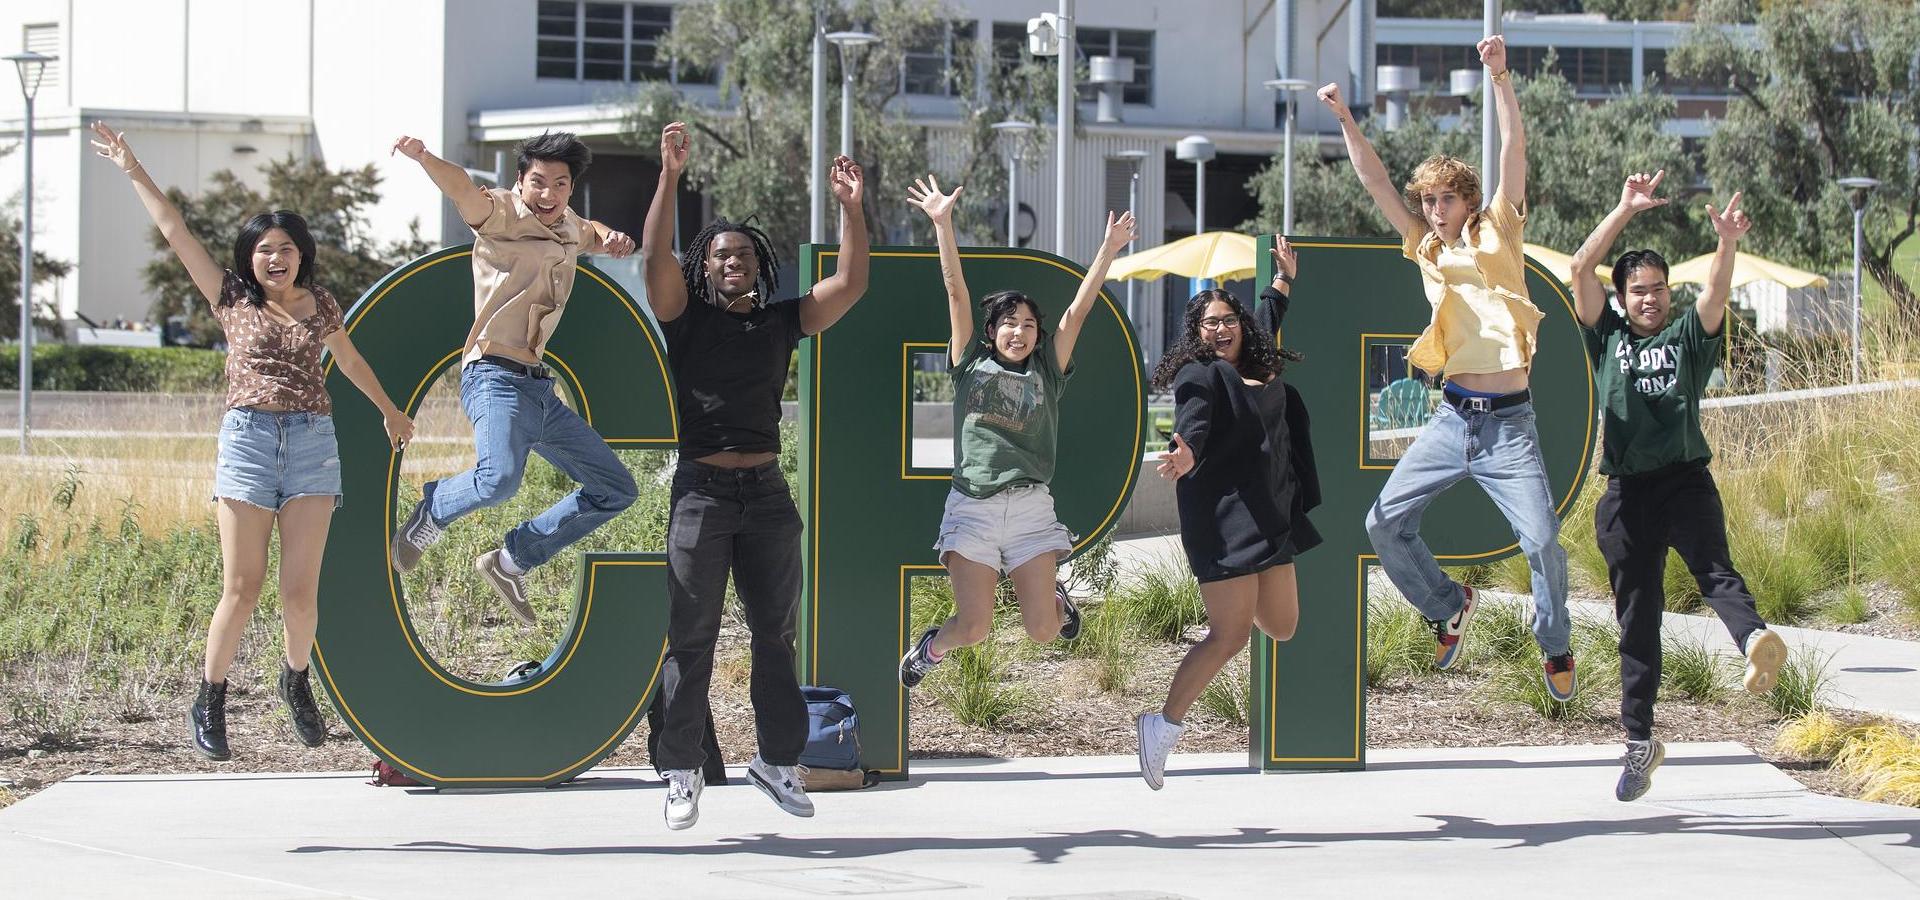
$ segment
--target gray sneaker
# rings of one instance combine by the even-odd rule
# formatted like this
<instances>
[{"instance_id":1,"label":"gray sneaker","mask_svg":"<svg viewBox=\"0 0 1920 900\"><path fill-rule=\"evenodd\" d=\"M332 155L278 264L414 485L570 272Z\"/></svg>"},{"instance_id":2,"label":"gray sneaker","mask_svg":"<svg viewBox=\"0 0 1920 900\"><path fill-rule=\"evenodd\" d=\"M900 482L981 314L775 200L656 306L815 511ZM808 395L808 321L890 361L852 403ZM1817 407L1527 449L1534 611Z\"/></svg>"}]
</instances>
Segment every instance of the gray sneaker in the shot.
<instances>
[{"instance_id":1,"label":"gray sneaker","mask_svg":"<svg viewBox=\"0 0 1920 900\"><path fill-rule=\"evenodd\" d=\"M1664 746L1660 741L1651 739L1646 741L1628 740L1623 758L1624 768L1616 787L1616 799L1625 802L1637 800L1650 789L1652 773L1664 762Z\"/></svg>"},{"instance_id":2,"label":"gray sneaker","mask_svg":"<svg viewBox=\"0 0 1920 900\"><path fill-rule=\"evenodd\" d=\"M424 499L415 505L407 519L394 533L390 545L391 564L395 571L401 574L409 573L417 567L425 550L441 539L444 531L432 521L428 511L428 503Z\"/></svg>"},{"instance_id":3,"label":"gray sneaker","mask_svg":"<svg viewBox=\"0 0 1920 900\"><path fill-rule=\"evenodd\" d=\"M511 574L502 567L499 557L505 551L497 549L483 554L476 558L473 566L499 597L505 601L516 616L527 625L537 625L537 616L525 597L524 576Z\"/></svg>"},{"instance_id":4,"label":"gray sneaker","mask_svg":"<svg viewBox=\"0 0 1920 900\"><path fill-rule=\"evenodd\" d=\"M757 753L748 766L748 776L750 781L777 804L783 810L798 817L810 817L814 815L814 806L805 792L801 766L775 766L767 763Z\"/></svg>"},{"instance_id":5,"label":"gray sneaker","mask_svg":"<svg viewBox=\"0 0 1920 900\"><path fill-rule=\"evenodd\" d=\"M670 769L663 773L667 779L668 791L665 806L665 822L671 830L683 830L692 826L698 820L698 802L704 786L704 777L702 771L697 769Z\"/></svg>"}]
</instances>

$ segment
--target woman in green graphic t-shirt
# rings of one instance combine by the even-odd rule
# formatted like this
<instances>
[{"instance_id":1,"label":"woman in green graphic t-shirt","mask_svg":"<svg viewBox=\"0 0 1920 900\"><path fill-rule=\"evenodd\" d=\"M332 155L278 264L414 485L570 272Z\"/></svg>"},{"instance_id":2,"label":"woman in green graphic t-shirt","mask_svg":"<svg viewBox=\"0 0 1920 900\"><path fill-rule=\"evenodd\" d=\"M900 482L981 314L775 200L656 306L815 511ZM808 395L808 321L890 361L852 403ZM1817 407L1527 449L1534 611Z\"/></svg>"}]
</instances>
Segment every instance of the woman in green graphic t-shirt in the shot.
<instances>
[{"instance_id":1,"label":"woman in green graphic t-shirt","mask_svg":"<svg viewBox=\"0 0 1920 900\"><path fill-rule=\"evenodd\" d=\"M1072 535L1058 520L1048 486L1055 467L1058 408L1078 336L1116 254L1134 237L1133 213L1108 214L1104 240L1072 303L1052 333L1045 330L1037 303L1017 290L996 291L983 299L985 333L976 341L974 319L951 217L961 186L943 194L932 175L909 188L909 199L929 216L935 227L952 328L948 357L954 382L954 476L935 547L951 577L957 612L940 626L926 630L900 661L901 684L911 689L951 650L981 642L989 635L996 584L1004 574L1013 582L1027 632L1037 643L1077 636L1080 616L1057 577L1059 559L1072 549Z\"/></svg>"}]
</instances>

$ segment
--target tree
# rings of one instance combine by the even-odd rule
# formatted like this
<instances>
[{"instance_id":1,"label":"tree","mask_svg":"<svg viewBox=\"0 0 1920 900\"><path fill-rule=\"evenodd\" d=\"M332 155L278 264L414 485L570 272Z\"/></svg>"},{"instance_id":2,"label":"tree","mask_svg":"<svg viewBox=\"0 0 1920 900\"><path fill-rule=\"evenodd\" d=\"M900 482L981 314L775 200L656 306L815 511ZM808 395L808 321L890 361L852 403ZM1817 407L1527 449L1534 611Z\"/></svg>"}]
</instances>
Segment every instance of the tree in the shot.
<instances>
[{"instance_id":1,"label":"tree","mask_svg":"<svg viewBox=\"0 0 1920 900\"><path fill-rule=\"evenodd\" d=\"M1661 132L1675 105L1669 96L1652 92L1617 96L1598 106L1579 101L1549 56L1538 75L1523 79L1519 91L1528 142L1528 241L1571 254L1618 199L1620 181L1633 172L1667 169L1667 185L1688 185L1693 169L1678 138ZM1314 144L1303 141L1295 151L1295 232L1304 234L1387 235L1392 233L1344 159L1319 160ZM1478 115L1464 128L1444 130L1434 116L1416 111L1400 129L1385 131L1376 117L1363 125L1387 169L1397 177L1407 178L1418 163L1435 153L1455 156L1479 165ZM1650 246L1677 260L1709 249L1711 236L1683 202L1634 218L1622 246ZM1262 212L1241 229L1270 232L1279 230L1283 200L1281 158L1277 153L1272 163L1252 180Z\"/></svg>"},{"instance_id":2,"label":"tree","mask_svg":"<svg viewBox=\"0 0 1920 900\"><path fill-rule=\"evenodd\" d=\"M1706 0L1687 43L1670 57L1670 64L1689 77L1722 81L1734 92L1725 118L1706 143L1706 171L1713 184L1739 186L1747 191L1743 205L1757 223L1747 242L1753 252L1811 269L1832 271L1849 265L1852 253L1851 208L1837 178L1865 174L1883 182L1869 204L1862 250L1864 271L1885 289L1903 323L1920 327L1920 297L1893 264L1894 252L1920 228L1920 129L1920 95L1916 91L1914 61L1920 57L1920 21L1910 0L1837 0L1808 4ZM1757 20L1756 39L1750 41L1716 26L1748 17Z\"/></svg>"},{"instance_id":3,"label":"tree","mask_svg":"<svg viewBox=\"0 0 1920 900\"><path fill-rule=\"evenodd\" d=\"M264 197L226 169L212 174L208 191L194 198L173 187L167 192L194 234L218 262L231 266L233 241L241 224L256 213L277 209L290 209L305 217L316 244L315 281L333 293L344 306L350 306L362 293L395 267L432 249L419 235L417 218L411 225L409 239L384 243L371 236L364 210L378 201L380 177L372 166L334 171L314 159L299 160L290 157L265 164L267 187ZM184 313L191 343L209 345L222 336L206 302L156 228L150 230L149 243L161 254L143 269L144 282L155 297L149 314L158 323Z\"/></svg>"},{"instance_id":4,"label":"tree","mask_svg":"<svg viewBox=\"0 0 1920 900\"><path fill-rule=\"evenodd\" d=\"M20 225L16 199L0 217L0 339L19 339ZM71 264L36 251L34 255L33 281L36 285L63 277L71 271ZM35 324L54 335L62 335L56 310L43 308L34 312ZM0 159L5 159L17 146L0 149Z\"/></svg>"}]
</instances>

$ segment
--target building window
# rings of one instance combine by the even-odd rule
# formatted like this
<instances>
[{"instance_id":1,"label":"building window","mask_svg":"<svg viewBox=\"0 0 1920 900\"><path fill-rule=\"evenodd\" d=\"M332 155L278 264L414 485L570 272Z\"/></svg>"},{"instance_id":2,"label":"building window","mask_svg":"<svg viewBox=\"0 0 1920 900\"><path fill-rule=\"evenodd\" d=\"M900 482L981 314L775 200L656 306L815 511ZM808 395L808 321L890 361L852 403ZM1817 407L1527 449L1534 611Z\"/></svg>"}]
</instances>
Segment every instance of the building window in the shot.
<instances>
[{"instance_id":1,"label":"building window","mask_svg":"<svg viewBox=\"0 0 1920 900\"><path fill-rule=\"evenodd\" d=\"M977 25L971 21L952 21L943 23L923 44L906 48L902 57L902 89L906 94L950 97L958 94L960 69L970 57L966 49L976 41Z\"/></svg>"},{"instance_id":2,"label":"building window","mask_svg":"<svg viewBox=\"0 0 1920 900\"><path fill-rule=\"evenodd\" d=\"M715 83L715 72L676 64L660 52L661 38L671 29L674 6L658 4L587 2L580 0L541 0L538 5L536 45L536 77L543 78L614 82L659 81L705 84Z\"/></svg>"},{"instance_id":3,"label":"building window","mask_svg":"<svg viewBox=\"0 0 1920 900\"><path fill-rule=\"evenodd\" d=\"M1154 32L1147 30L1135 30L1082 27L1076 33L1082 57L1115 56L1130 58L1134 63L1134 78L1122 88L1124 103L1150 106L1153 102L1152 79ZM1083 99L1092 99L1092 89L1083 85Z\"/></svg>"},{"instance_id":4,"label":"building window","mask_svg":"<svg viewBox=\"0 0 1920 900\"><path fill-rule=\"evenodd\" d=\"M992 61L995 72L1002 77L1009 76L1030 58L1026 52L1027 38L1025 22L993 22L991 34L991 45Z\"/></svg>"},{"instance_id":5,"label":"building window","mask_svg":"<svg viewBox=\"0 0 1920 900\"><path fill-rule=\"evenodd\" d=\"M1727 96L1729 90L1723 81L1716 81L1710 77L1703 79L1686 78L1668 70L1669 50L1664 48L1646 48L1643 52L1643 66L1649 88L1670 94L1715 97Z\"/></svg>"},{"instance_id":6,"label":"building window","mask_svg":"<svg viewBox=\"0 0 1920 900\"><path fill-rule=\"evenodd\" d=\"M36 23L23 26L23 50L54 57L60 56L61 43L58 23ZM44 65L39 88L43 92L60 86L62 60L56 59Z\"/></svg>"}]
</instances>

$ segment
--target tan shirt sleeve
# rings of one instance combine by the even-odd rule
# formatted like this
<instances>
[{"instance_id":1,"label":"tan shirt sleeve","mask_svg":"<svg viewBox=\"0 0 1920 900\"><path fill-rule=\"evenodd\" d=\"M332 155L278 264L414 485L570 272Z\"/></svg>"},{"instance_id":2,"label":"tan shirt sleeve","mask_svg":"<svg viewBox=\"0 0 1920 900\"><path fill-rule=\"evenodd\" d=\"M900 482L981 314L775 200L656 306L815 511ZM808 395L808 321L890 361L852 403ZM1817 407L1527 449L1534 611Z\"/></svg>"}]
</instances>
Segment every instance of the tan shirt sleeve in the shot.
<instances>
[{"instance_id":1,"label":"tan shirt sleeve","mask_svg":"<svg viewBox=\"0 0 1920 900\"><path fill-rule=\"evenodd\" d=\"M1402 240L1401 247L1404 258L1418 261L1417 252L1422 242L1430 230L1422 221L1414 228L1404 231L1401 236Z\"/></svg>"},{"instance_id":2,"label":"tan shirt sleeve","mask_svg":"<svg viewBox=\"0 0 1920 900\"><path fill-rule=\"evenodd\" d=\"M1518 248L1522 241L1526 216L1526 212L1513 206L1503 193L1496 192L1493 199L1484 212L1487 220L1496 230L1504 245Z\"/></svg>"},{"instance_id":3,"label":"tan shirt sleeve","mask_svg":"<svg viewBox=\"0 0 1920 900\"><path fill-rule=\"evenodd\" d=\"M519 217L512 194L507 190L496 188L484 191L491 204L490 212L484 220L472 228L477 236L497 236L505 232L510 225Z\"/></svg>"}]
</instances>

